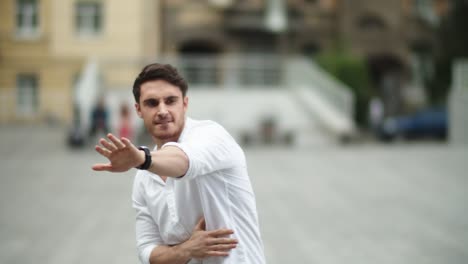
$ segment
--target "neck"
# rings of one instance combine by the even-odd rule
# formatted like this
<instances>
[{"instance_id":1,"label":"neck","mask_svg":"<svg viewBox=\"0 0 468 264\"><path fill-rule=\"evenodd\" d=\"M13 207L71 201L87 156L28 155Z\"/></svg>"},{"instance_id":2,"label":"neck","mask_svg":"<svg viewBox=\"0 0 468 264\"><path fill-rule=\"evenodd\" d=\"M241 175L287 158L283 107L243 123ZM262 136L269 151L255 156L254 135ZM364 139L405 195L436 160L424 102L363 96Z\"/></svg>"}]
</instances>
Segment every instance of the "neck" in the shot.
<instances>
[{"instance_id":1,"label":"neck","mask_svg":"<svg viewBox=\"0 0 468 264\"><path fill-rule=\"evenodd\" d=\"M154 141L157 146L158 151L163 145L169 142L176 142L178 141L178 137L166 138L163 139L159 138L153 137L153 143Z\"/></svg>"},{"instance_id":2,"label":"neck","mask_svg":"<svg viewBox=\"0 0 468 264\"><path fill-rule=\"evenodd\" d=\"M177 142L182 132L183 131L179 131L178 133L168 137L164 138L159 138L152 136L153 142L157 145L158 149L158 150L165 144L169 142Z\"/></svg>"}]
</instances>

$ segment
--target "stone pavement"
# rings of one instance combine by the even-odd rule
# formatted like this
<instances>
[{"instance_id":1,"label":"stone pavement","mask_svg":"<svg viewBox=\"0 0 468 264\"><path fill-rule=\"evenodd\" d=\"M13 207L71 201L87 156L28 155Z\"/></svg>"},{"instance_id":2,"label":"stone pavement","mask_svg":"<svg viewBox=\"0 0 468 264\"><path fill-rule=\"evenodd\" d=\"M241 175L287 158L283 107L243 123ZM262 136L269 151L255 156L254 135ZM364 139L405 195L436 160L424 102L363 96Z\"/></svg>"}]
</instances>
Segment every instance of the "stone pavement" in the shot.
<instances>
[{"instance_id":1,"label":"stone pavement","mask_svg":"<svg viewBox=\"0 0 468 264\"><path fill-rule=\"evenodd\" d=\"M437 263L468 263L468 149L464 147L450 147L442 143L410 144L397 143L392 145L369 144L343 147L318 147L311 149L286 150L279 148L258 148L246 150L250 174L256 193L262 232L268 263L321 263L325 264L344 263L406 263L410 264ZM64 144L64 133L61 129L42 127L0 127L0 263L74 263L78 264L99 263L137 263L134 236L134 216L130 197L134 171L120 175L94 172L89 167L101 157L89 150L69 151Z\"/></svg>"}]
</instances>

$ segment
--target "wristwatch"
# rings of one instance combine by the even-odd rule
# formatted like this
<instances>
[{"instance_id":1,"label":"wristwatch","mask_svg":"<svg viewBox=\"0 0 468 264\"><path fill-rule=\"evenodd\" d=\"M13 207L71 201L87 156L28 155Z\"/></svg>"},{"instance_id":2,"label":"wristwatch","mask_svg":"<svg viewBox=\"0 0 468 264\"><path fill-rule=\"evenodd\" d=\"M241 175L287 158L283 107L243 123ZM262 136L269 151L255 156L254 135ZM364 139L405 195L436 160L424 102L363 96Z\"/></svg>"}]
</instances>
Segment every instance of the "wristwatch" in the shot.
<instances>
[{"instance_id":1,"label":"wristwatch","mask_svg":"<svg viewBox=\"0 0 468 264\"><path fill-rule=\"evenodd\" d=\"M143 150L145 154L145 159L144 163L137 167L136 168L140 170L146 170L150 168L152 161L151 153L148 147L144 146L142 146L138 147L139 150Z\"/></svg>"}]
</instances>

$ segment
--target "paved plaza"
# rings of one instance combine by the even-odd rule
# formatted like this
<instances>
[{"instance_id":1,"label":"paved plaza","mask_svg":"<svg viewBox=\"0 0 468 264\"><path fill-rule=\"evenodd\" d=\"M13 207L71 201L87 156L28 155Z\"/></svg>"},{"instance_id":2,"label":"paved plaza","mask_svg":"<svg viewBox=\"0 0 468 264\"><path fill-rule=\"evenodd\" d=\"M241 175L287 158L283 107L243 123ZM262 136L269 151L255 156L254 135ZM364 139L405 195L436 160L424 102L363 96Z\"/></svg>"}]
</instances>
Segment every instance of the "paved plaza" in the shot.
<instances>
[{"instance_id":1,"label":"paved plaza","mask_svg":"<svg viewBox=\"0 0 468 264\"><path fill-rule=\"evenodd\" d=\"M268 264L318 263L323 264L356 264L377 263L381 264L468 263L468 148L435 142L409 143L398 142L388 145L366 143L361 145L337 146L322 146L295 149L267 148L250 148L246 150L250 174L257 198L257 203ZM0 207L0 264L46 263L51 264L137 263L134 234L134 213L131 207L131 193L134 171L123 174L97 173L89 169L95 161L104 161L90 147L86 150L72 151L65 146L65 132L60 128L20 126L16 127L0 127Z\"/></svg>"}]
</instances>

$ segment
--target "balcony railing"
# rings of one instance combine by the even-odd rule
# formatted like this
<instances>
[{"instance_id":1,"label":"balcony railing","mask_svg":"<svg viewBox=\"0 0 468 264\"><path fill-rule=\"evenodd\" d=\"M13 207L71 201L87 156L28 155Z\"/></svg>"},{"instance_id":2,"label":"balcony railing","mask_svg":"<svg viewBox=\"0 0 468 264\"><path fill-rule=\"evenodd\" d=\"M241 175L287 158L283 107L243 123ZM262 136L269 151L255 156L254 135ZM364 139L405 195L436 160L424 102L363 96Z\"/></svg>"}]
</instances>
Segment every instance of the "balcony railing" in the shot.
<instances>
[{"instance_id":1,"label":"balcony railing","mask_svg":"<svg viewBox=\"0 0 468 264\"><path fill-rule=\"evenodd\" d=\"M190 86L195 88L200 86L207 87L231 89L245 89L250 87L265 88L278 88L284 85L284 64L282 59L278 56L258 55L248 55L238 56L224 55L222 56L203 56L163 57L156 60L159 62L169 63L177 67L182 74L187 80Z\"/></svg>"}]
</instances>

